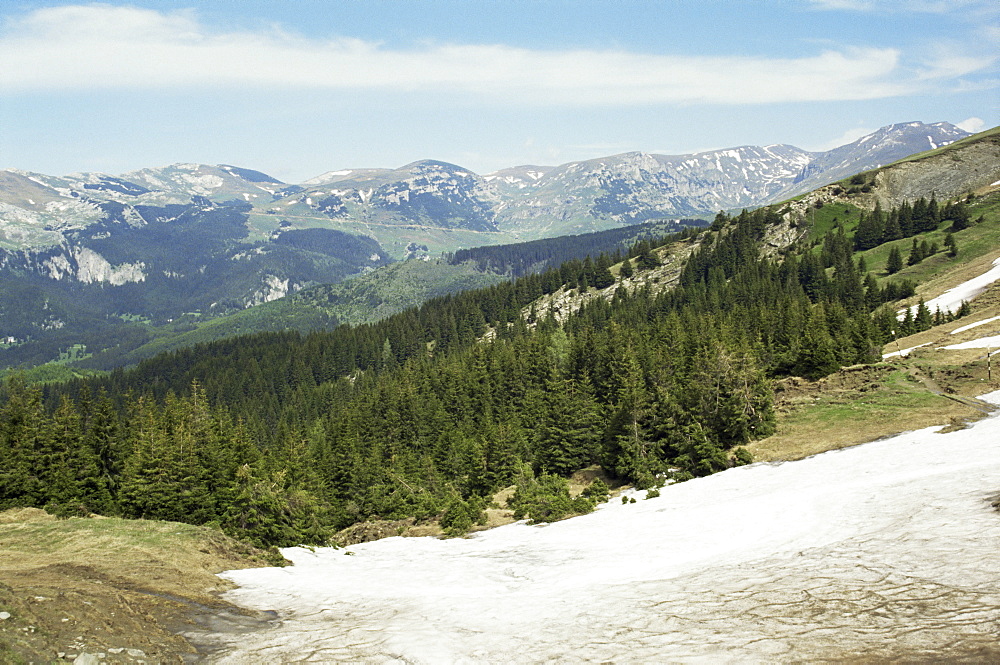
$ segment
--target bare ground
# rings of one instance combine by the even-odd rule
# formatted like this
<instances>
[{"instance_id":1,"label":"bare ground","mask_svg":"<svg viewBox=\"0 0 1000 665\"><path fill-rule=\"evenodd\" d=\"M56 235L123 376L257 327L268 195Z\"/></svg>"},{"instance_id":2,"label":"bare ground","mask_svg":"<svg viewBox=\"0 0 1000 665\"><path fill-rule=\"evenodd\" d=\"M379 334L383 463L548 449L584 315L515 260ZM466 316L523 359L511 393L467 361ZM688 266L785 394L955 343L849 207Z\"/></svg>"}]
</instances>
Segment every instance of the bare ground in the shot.
<instances>
[{"instance_id":1,"label":"bare ground","mask_svg":"<svg viewBox=\"0 0 1000 665\"><path fill-rule=\"evenodd\" d=\"M270 565L274 558L210 529L174 523L99 518L59 520L41 510L26 508L0 512L0 618L0 663L46 663L91 658L92 663L178 663L198 658L196 650L177 633L195 626L229 624L229 629L249 628L268 617L255 617L218 599L217 594L228 587L215 573L228 569Z\"/></svg>"}]
</instances>

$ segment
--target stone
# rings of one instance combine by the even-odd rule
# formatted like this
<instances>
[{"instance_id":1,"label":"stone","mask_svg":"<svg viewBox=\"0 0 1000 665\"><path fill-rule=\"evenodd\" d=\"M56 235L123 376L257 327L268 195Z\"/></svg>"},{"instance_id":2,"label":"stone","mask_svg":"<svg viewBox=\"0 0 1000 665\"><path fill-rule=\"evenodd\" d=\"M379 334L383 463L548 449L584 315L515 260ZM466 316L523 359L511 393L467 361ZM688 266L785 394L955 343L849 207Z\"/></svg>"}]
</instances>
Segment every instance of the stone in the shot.
<instances>
[{"instance_id":1,"label":"stone","mask_svg":"<svg viewBox=\"0 0 1000 665\"><path fill-rule=\"evenodd\" d=\"M12 615L8 612L4 611L1 612L0 613L0 621L6 620L10 618L11 618Z\"/></svg>"},{"instance_id":2,"label":"stone","mask_svg":"<svg viewBox=\"0 0 1000 665\"><path fill-rule=\"evenodd\" d=\"M73 665L99 665L100 661L99 655L84 652L77 656L73 661Z\"/></svg>"}]
</instances>

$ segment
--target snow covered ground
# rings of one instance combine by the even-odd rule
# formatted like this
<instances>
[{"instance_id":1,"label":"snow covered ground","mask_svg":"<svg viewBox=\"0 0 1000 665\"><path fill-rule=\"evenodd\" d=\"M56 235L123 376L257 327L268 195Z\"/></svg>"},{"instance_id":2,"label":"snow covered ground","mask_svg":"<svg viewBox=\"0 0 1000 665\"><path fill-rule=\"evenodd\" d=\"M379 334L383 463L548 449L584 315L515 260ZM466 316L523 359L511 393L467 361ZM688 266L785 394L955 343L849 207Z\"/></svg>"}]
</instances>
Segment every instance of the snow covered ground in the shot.
<instances>
[{"instance_id":1,"label":"snow covered ground","mask_svg":"<svg viewBox=\"0 0 1000 665\"><path fill-rule=\"evenodd\" d=\"M1000 492L1000 416L991 416L963 430L942 434L931 428L790 463L756 464L665 488L660 497L626 505L616 500L590 515L548 525L515 524L455 540L393 538L343 549L285 549L294 567L230 571L223 575L241 586L226 597L246 607L276 610L281 618L270 629L246 635L210 635L226 648L216 660L226 663L327 661L433 663L633 662L774 662L861 657L930 660L964 658L987 661L1000 657L1000 516L985 499ZM998 403L1000 392L983 397Z\"/></svg>"},{"instance_id":2,"label":"snow covered ground","mask_svg":"<svg viewBox=\"0 0 1000 665\"><path fill-rule=\"evenodd\" d=\"M1000 257L993 262L990 270L951 289L939 296L925 303L932 315L938 308L943 312L956 312L960 307L963 301L971 302L973 300L995 282L1000 280ZM910 306L911 313L916 316L918 305ZM905 312L905 308L901 312L900 319Z\"/></svg>"},{"instance_id":3,"label":"snow covered ground","mask_svg":"<svg viewBox=\"0 0 1000 665\"><path fill-rule=\"evenodd\" d=\"M995 316L989 318L965 325L955 329L949 334L958 334L967 330L987 324L1000 319L1000 316Z\"/></svg>"}]
</instances>

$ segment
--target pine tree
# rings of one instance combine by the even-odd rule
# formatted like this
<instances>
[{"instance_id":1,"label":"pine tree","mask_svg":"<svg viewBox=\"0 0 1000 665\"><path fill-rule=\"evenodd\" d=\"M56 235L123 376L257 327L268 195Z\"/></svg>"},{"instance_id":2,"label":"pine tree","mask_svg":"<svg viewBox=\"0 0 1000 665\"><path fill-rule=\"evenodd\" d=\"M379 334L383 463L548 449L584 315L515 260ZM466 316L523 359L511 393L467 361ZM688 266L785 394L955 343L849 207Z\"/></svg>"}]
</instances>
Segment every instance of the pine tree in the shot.
<instances>
[{"instance_id":1,"label":"pine tree","mask_svg":"<svg viewBox=\"0 0 1000 665\"><path fill-rule=\"evenodd\" d=\"M922 298L918 302L917 310L914 319L915 332L919 332L930 329L933 324L933 319L929 309Z\"/></svg>"},{"instance_id":2,"label":"pine tree","mask_svg":"<svg viewBox=\"0 0 1000 665\"><path fill-rule=\"evenodd\" d=\"M615 284L615 279L610 270L611 262L609 258L606 254L602 253L598 258L594 271L593 284L594 288L603 289Z\"/></svg>"},{"instance_id":3,"label":"pine tree","mask_svg":"<svg viewBox=\"0 0 1000 665\"><path fill-rule=\"evenodd\" d=\"M616 476L632 480L640 486L651 486L654 474L658 467L659 447L651 438L647 421L650 414L650 401L641 367L631 345L620 348L614 363L614 382L617 386L606 433L602 456L602 465Z\"/></svg>"},{"instance_id":4,"label":"pine tree","mask_svg":"<svg viewBox=\"0 0 1000 665\"><path fill-rule=\"evenodd\" d=\"M634 273L633 267L630 259L626 258L621 264L619 273L620 277L624 279L632 277Z\"/></svg>"},{"instance_id":5,"label":"pine tree","mask_svg":"<svg viewBox=\"0 0 1000 665\"><path fill-rule=\"evenodd\" d=\"M854 249L861 251L869 249L877 246L882 241L884 232L884 219L881 207L877 204L875 210L869 215L862 214L854 236Z\"/></svg>"},{"instance_id":6,"label":"pine tree","mask_svg":"<svg viewBox=\"0 0 1000 665\"><path fill-rule=\"evenodd\" d=\"M907 260L907 265L912 266L917 264L925 258L921 251L921 247L916 237L914 237L912 241L911 248Z\"/></svg>"},{"instance_id":7,"label":"pine tree","mask_svg":"<svg viewBox=\"0 0 1000 665\"><path fill-rule=\"evenodd\" d=\"M814 306L804 329L802 343L795 370L801 376L811 379L817 379L827 375L839 369L834 343L827 327L827 320L824 306L820 303Z\"/></svg>"},{"instance_id":8,"label":"pine tree","mask_svg":"<svg viewBox=\"0 0 1000 665\"><path fill-rule=\"evenodd\" d=\"M545 412L538 431L538 465L544 472L567 475L592 463L596 460L602 427L598 406L593 396L589 382L554 377L548 381L546 389Z\"/></svg>"},{"instance_id":9,"label":"pine tree","mask_svg":"<svg viewBox=\"0 0 1000 665\"><path fill-rule=\"evenodd\" d=\"M882 242L888 242L900 239L904 237L904 233L900 223L900 213L898 209L894 209L888 214L882 237Z\"/></svg>"},{"instance_id":10,"label":"pine tree","mask_svg":"<svg viewBox=\"0 0 1000 665\"><path fill-rule=\"evenodd\" d=\"M958 247L953 233L948 233L945 238L944 244L947 249L947 255L952 258L955 258L958 254Z\"/></svg>"},{"instance_id":11,"label":"pine tree","mask_svg":"<svg viewBox=\"0 0 1000 665\"><path fill-rule=\"evenodd\" d=\"M894 274L900 271L903 266L903 262L901 254L898 247L894 245L890 250L886 268L887 274Z\"/></svg>"},{"instance_id":12,"label":"pine tree","mask_svg":"<svg viewBox=\"0 0 1000 665\"><path fill-rule=\"evenodd\" d=\"M7 401L0 408L0 456L4 460L0 465L0 510L15 507L44 505L45 489L38 476L39 451L45 436L45 419L39 389L28 387L22 376L13 375L7 382Z\"/></svg>"}]
</instances>

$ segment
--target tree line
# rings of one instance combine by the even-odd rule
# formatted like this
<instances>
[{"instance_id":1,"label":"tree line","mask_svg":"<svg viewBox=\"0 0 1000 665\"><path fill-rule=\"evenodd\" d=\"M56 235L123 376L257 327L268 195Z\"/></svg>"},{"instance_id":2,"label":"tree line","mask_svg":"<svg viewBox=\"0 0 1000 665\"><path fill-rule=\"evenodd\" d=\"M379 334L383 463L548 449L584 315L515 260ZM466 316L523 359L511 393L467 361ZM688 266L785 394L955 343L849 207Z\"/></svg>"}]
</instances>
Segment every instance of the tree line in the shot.
<instances>
[{"instance_id":1,"label":"tree line","mask_svg":"<svg viewBox=\"0 0 1000 665\"><path fill-rule=\"evenodd\" d=\"M892 333L878 323L897 292L879 286L843 248L844 237L830 241L826 256L803 245L780 259L762 258L760 248L766 229L783 221L772 209L720 216L711 230L640 241L615 265L610 256L578 260L490 288L439 298L377 323L305 335L288 331L233 338L165 354L104 378L38 389L11 381L0 416L0 453L14 461L0 472L0 508L27 505L214 524L239 537L265 545L324 542L332 530L366 519L439 518L454 534L476 522L492 492L514 483L525 506L542 492L564 492L567 475L596 463L624 482L649 487L709 474L750 460L744 444L775 431L772 380L789 374L818 378L849 364L875 361ZM623 276L658 265L656 248L667 241L694 245L675 289L625 288ZM563 289L590 290L607 280L608 298L594 298L561 325L551 311L534 311L531 326L522 313L542 295Z\"/></svg>"}]
</instances>

